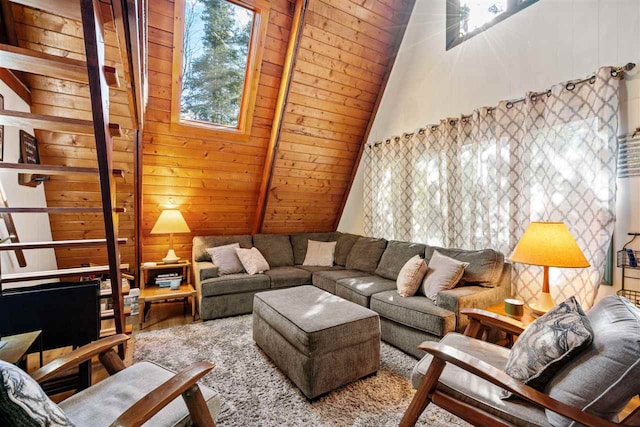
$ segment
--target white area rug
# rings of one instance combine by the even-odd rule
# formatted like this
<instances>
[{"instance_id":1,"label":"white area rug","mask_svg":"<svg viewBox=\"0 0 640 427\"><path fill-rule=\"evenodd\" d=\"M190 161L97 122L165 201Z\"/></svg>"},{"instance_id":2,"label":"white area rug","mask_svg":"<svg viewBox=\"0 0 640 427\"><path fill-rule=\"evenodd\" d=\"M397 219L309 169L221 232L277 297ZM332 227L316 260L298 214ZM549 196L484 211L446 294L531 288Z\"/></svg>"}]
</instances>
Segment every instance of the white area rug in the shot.
<instances>
[{"instance_id":1,"label":"white area rug","mask_svg":"<svg viewBox=\"0 0 640 427\"><path fill-rule=\"evenodd\" d=\"M340 388L310 403L291 381L279 370L257 346L252 339L252 320L250 315L246 315L147 332L142 332L135 335L134 361L149 360L176 371L193 362L205 360L213 362L216 366L210 374L203 378L202 382L220 393L223 402L217 425L222 427L229 426L397 426L400 421L414 394L409 378L416 360L397 349L383 342L381 350L382 368L374 375ZM465 426L469 424L431 404L422 416L418 425L429 426Z\"/></svg>"}]
</instances>

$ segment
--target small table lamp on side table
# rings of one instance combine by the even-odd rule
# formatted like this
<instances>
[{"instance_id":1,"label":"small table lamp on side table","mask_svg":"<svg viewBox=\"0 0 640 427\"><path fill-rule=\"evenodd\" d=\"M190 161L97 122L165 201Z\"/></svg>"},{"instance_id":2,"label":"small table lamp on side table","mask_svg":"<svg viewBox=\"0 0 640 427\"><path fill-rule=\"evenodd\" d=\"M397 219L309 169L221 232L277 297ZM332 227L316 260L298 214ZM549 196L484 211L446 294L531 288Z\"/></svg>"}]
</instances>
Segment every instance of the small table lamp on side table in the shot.
<instances>
[{"instance_id":1,"label":"small table lamp on side table","mask_svg":"<svg viewBox=\"0 0 640 427\"><path fill-rule=\"evenodd\" d=\"M509 259L514 262L544 267L542 290L536 302L528 305L534 314L541 315L552 309L555 305L550 293L549 282L549 267L566 268L585 268L591 266L565 224L561 222L531 222L515 248Z\"/></svg>"},{"instance_id":2,"label":"small table lamp on side table","mask_svg":"<svg viewBox=\"0 0 640 427\"><path fill-rule=\"evenodd\" d=\"M168 253L162 260L166 263L177 263L180 259L176 254L173 248L173 233L188 233L192 232L189 228L180 211L176 209L167 209L162 211L150 233L151 234L170 234L170 247Z\"/></svg>"}]
</instances>

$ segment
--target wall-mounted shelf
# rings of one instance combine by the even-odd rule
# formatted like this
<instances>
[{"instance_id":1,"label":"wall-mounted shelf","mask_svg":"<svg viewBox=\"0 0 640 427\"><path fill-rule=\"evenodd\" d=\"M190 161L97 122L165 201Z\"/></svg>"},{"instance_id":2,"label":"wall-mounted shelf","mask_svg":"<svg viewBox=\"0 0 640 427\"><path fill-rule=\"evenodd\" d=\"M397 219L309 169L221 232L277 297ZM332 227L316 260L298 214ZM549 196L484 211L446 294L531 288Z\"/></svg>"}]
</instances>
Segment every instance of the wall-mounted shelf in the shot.
<instances>
[{"instance_id":1,"label":"wall-mounted shelf","mask_svg":"<svg viewBox=\"0 0 640 427\"><path fill-rule=\"evenodd\" d=\"M629 275L627 270L636 271L640 272L640 251L627 248L636 238L640 237L640 233L635 232L627 234L633 237L623 246L621 250L617 252L617 266L622 269L621 284L621 289L616 293L632 301L636 306L640 307L640 291L628 289L625 288L625 279L640 281L640 274L636 275Z\"/></svg>"}]
</instances>

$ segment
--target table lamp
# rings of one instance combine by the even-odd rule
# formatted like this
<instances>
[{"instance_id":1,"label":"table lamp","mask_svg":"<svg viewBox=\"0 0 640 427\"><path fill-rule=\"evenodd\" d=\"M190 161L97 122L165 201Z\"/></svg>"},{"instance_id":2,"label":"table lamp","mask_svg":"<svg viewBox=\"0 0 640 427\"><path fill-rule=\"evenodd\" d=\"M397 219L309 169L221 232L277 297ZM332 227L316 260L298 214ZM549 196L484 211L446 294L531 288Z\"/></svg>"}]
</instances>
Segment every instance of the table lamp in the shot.
<instances>
[{"instance_id":1,"label":"table lamp","mask_svg":"<svg viewBox=\"0 0 640 427\"><path fill-rule=\"evenodd\" d=\"M585 268L591 266L565 224L561 222L531 222L515 248L509 259L514 262L545 267L542 286L542 292L538 295L537 302L528 305L534 314L541 315L545 313L555 306L550 293L549 282L549 267L568 268Z\"/></svg>"},{"instance_id":2,"label":"table lamp","mask_svg":"<svg viewBox=\"0 0 640 427\"><path fill-rule=\"evenodd\" d=\"M150 233L151 234L170 234L170 247L166 257L161 260L166 263L177 263L180 259L173 250L173 233L189 233L191 232L180 211L176 209L167 209L162 211Z\"/></svg>"}]
</instances>

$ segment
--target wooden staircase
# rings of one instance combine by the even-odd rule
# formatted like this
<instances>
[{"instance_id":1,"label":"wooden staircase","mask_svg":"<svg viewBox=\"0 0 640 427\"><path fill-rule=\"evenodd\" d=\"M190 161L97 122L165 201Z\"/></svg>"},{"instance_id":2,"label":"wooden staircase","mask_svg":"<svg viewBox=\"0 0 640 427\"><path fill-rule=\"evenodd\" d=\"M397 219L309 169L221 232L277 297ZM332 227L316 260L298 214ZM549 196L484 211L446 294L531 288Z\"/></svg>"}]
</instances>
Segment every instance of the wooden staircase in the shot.
<instances>
[{"instance_id":1,"label":"wooden staircase","mask_svg":"<svg viewBox=\"0 0 640 427\"><path fill-rule=\"evenodd\" d=\"M120 83L115 69L104 64L105 52L103 23L113 21L113 16L104 16L106 10L112 10L97 0L64 1L58 0L15 0L15 2L55 13L60 9L62 16L81 17L83 30L86 61L65 58L10 45L0 44L0 64L8 69L83 83L89 86L93 121L0 109L0 125L22 127L31 127L35 129L79 135L92 135L95 139L98 168L34 164L0 163L0 169L26 173L50 175L72 175L77 174L99 178L102 206L72 207L32 207L0 206L0 212L6 220L14 214L47 213L51 215L69 213L102 213L104 218L105 239L62 240L46 242L20 242L16 235L10 242L0 245L0 251L21 251L48 248L68 248L106 246L109 261L107 265L24 273L0 274L0 292L2 292L2 284L44 279L67 278L108 273L111 279L111 292L101 292L101 297L111 296L113 303L113 309L102 311L101 319L113 319L115 328L101 332L101 336L131 331L126 326L122 289L121 270L129 267L125 264L121 266L119 245L126 243L127 239L118 238L118 214L126 210L116 206L115 178L124 177L124 171L112 168L113 136L123 136L119 125L109 123L109 87L118 87Z\"/></svg>"}]
</instances>

